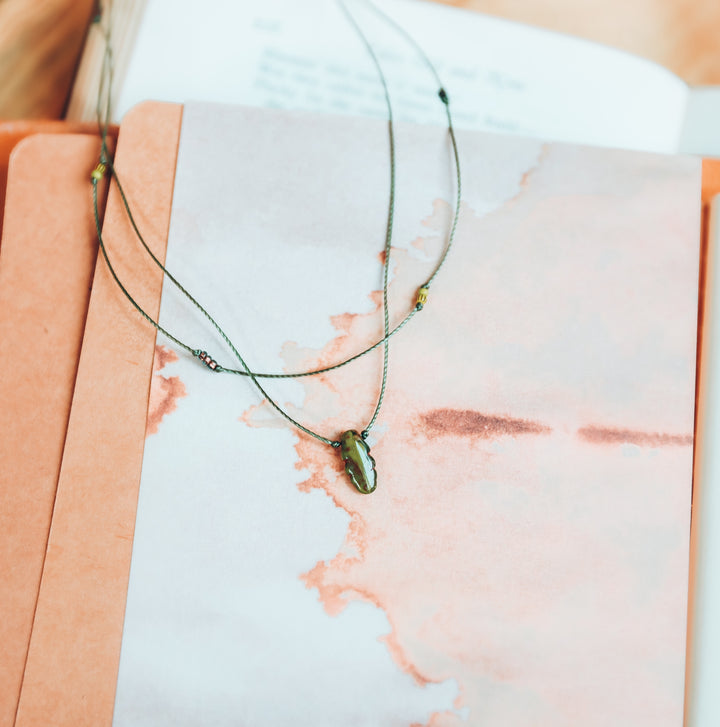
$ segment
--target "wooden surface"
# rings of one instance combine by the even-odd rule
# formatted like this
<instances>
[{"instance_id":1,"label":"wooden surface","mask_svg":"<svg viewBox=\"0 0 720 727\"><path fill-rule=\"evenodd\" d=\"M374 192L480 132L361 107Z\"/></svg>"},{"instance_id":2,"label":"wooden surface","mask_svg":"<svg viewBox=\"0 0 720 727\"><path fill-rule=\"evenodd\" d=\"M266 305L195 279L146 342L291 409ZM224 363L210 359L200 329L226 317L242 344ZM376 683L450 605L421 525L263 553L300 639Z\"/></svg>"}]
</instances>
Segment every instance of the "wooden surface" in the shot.
<instances>
[{"instance_id":1,"label":"wooden surface","mask_svg":"<svg viewBox=\"0 0 720 727\"><path fill-rule=\"evenodd\" d=\"M720 1L712 0L582 0L438 0L445 3L569 33L619 47L658 62L693 84L720 84ZM62 116L88 24L94 12L95 0L0 0L0 118L58 118Z\"/></svg>"},{"instance_id":2,"label":"wooden surface","mask_svg":"<svg viewBox=\"0 0 720 727\"><path fill-rule=\"evenodd\" d=\"M83 44L87 26L93 14L95 0L0 0L0 119L39 118L61 118L74 73Z\"/></svg>"}]
</instances>

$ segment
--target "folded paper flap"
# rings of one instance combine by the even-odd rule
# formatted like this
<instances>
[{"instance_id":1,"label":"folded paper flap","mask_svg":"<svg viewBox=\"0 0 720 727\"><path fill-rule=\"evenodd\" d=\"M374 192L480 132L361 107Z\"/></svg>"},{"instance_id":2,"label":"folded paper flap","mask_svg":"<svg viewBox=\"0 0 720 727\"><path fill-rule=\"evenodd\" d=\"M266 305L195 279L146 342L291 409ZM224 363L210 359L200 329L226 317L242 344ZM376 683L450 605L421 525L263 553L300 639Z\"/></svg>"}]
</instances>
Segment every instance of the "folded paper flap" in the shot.
<instances>
[{"instance_id":1,"label":"folded paper flap","mask_svg":"<svg viewBox=\"0 0 720 727\"><path fill-rule=\"evenodd\" d=\"M143 431L147 409L147 391L156 331L129 312L102 259L98 259L58 488L57 496L16 725L108 725L111 720L143 443L142 438L128 438L124 431ZM170 209L181 112L181 107L167 104L147 104L130 115L122 129L116 161L119 169L127 172L123 180L127 191L142 194L143 208L156 223L148 239L159 256L163 258ZM104 225L109 249L124 236L132 238L117 190L111 189ZM118 264L123 275L130 276L143 304L157 313L161 284L157 271L129 271ZM83 174L85 214L91 214L89 164ZM121 376L112 376L114 365L124 369ZM133 367L123 366L132 357ZM141 395L128 396L129 390Z\"/></svg>"}]
</instances>

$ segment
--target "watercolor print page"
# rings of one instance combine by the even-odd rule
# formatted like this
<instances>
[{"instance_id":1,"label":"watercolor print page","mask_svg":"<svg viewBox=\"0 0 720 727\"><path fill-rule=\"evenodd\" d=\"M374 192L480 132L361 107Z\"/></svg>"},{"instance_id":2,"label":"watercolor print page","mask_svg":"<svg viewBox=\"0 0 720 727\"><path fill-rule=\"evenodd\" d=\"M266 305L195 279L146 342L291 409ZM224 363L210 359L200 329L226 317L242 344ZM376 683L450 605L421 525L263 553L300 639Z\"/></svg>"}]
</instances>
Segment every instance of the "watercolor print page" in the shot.
<instances>
[{"instance_id":1,"label":"watercolor print page","mask_svg":"<svg viewBox=\"0 0 720 727\"><path fill-rule=\"evenodd\" d=\"M114 725L354 725L653 726L680 724L683 704L697 300L699 167L692 159L593 149L466 132L457 137L464 178L455 242L431 287L427 304L389 343L386 395L368 440L376 463L378 490L363 496L350 484L338 451L289 424L245 376L214 372L158 336L115 710ZM189 104L184 111L167 256L168 268L211 313L254 372L303 372L341 362L383 337L383 267L388 211L393 210L388 304L391 326L412 310L417 289L432 273L448 239L454 207L455 172L446 128L397 126L395 200L390 204L390 153L386 122L244 108ZM377 402L384 365L382 347L329 374L262 382L282 410L327 439L368 425ZM231 369L241 367L218 333L165 279L160 322L174 335Z\"/></svg>"}]
</instances>

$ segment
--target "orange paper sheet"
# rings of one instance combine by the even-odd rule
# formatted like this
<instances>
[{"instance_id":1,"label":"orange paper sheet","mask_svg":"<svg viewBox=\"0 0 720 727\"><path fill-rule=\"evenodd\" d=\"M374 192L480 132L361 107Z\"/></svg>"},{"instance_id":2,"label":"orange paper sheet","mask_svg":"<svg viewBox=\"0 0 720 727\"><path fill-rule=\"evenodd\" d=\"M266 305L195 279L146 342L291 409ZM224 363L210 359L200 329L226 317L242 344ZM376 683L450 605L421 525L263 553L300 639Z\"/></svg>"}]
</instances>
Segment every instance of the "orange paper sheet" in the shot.
<instances>
[{"instance_id":1,"label":"orange paper sheet","mask_svg":"<svg viewBox=\"0 0 720 727\"><path fill-rule=\"evenodd\" d=\"M13 724L45 553L82 338L97 247L90 205L89 175L99 154L100 140L96 135L35 135L21 142L12 155L0 268L0 336L7 361L0 382L0 408L6 421L0 441L0 498L0 583L0 726L9 727Z\"/></svg>"},{"instance_id":2,"label":"orange paper sheet","mask_svg":"<svg viewBox=\"0 0 720 727\"><path fill-rule=\"evenodd\" d=\"M155 334L124 306L116 305L117 290L101 260L93 280L92 305L85 329L86 341L81 357L42 580L16 722L17 727L59 725L96 727L111 721L143 443L150 372ZM148 190L142 205L148 217L149 242L162 258L167 233L181 113L180 106L148 105L135 110L125 119L118 147L117 169L132 169L133 178ZM156 316L161 286L160 275L135 276L120 263L119 270L136 281L137 298ZM116 189L111 190L104 223L119 235L130 234L117 220L124 216ZM86 191L85 209L90 211L90 198ZM117 368L118 376L106 375Z\"/></svg>"},{"instance_id":3,"label":"orange paper sheet","mask_svg":"<svg viewBox=\"0 0 720 727\"><path fill-rule=\"evenodd\" d=\"M3 217L2 213L4 206L9 164L12 151L21 140L31 135L38 134L97 134L97 124L48 120L25 120L21 121L8 121L0 122L0 234L2 233ZM40 166L35 172L41 171L44 167Z\"/></svg>"}]
</instances>

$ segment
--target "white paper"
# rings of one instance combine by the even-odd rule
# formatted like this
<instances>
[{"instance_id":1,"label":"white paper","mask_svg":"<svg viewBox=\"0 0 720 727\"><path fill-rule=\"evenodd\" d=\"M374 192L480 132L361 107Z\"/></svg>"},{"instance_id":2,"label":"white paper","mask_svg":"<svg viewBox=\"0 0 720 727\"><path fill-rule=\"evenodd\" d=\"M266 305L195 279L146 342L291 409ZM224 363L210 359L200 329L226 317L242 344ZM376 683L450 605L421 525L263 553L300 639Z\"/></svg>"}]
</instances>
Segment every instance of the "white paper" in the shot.
<instances>
[{"instance_id":1,"label":"white paper","mask_svg":"<svg viewBox=\"0 0 720 727\"><path fill-rule=\"evenodd\" d=\"M596 145L662 152L676 152L685 114L687 85L661 66L614 49L555 33L418 0L384 0L378 4L418 41L433 61L451 97L457 127ZM209 101L386 117L381 85L367 52L334 0L265 0L261 2L216 0L199 3L188 0L149 0L118 101L117 117L142 100ZM413 47L360 2L347 3L377 51L389 81L396 119L443 124L443 110L432 100L438 88Z\"/></svg>"},{"instance_id":2,"label":"white paper","mask_svg":"<svg viewBox=\"0 0 720 727\"><path fill-rule=\"evenodd\" d=\"M720 157L720 86L691 87L689 94L685 118L680 145L680 152Z\"/></svg>"},{"instance_id":3,"label":"white paper","mask_svg":"<svg viewBox=\"0 0 720 727\"><path fill-rule=\"evenodd\" d=\"M461 132L458 137L465 169L464 203L456 243L422 313L392 341L389 386L371 445L378 463L379 491L366 497L353 491L333 450L293 429L265 406L249 381L208 371L160 338L168 364L153 377L184 390L146 441L115 709L115 727L248 724L262 727L425 724L560 727L620 725L678 727L683 709L697 290L697 160L583 148ZM168 267L210 309L253 367L276 371L320 349L333 361L375 340L382 326L378 305L388 186L387 135L383 122L188 104L184 112L167 260ZM442 248L454 186L446 131L438 127L398 125L398 182L390 304L393 321L408 309ZM281 405L327 436L367 424L379 386L379 351L331 375L267 384ZM168 330L232 366L225 347L166 281L159 320ZM483 421L531 425L532 434L489 435ZM440 413L462 424L453 434L430 430L427 417Z\"/></svg>"}]
</instances>

